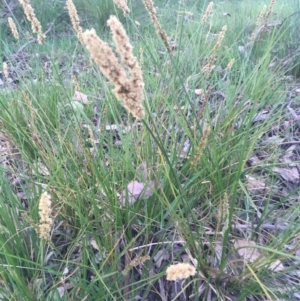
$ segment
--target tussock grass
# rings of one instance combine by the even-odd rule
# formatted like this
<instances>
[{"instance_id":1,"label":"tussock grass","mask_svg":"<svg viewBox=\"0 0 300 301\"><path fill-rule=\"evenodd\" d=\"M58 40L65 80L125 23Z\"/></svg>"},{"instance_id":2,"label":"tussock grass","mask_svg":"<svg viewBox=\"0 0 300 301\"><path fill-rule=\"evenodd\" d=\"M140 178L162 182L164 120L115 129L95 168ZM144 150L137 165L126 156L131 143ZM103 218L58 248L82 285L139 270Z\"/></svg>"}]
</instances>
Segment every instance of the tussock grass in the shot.
<instances>
[{"instance_id":1,"label":"tussock grass","mask_svg":"<svg viewBox=\"0 0 300 301\"><path fill-rule=\"evenodd\" d=\"M218 2L214 4L187 1L177 4L166 1L144 1L145 7L135 1L127 1L128 14L124 16L120 3L107 0L101 8L96 1L67 1L71 17L63 17L65 28L56 21L62 19L60 1L51 2L54 23L42 46L34 41L26 42L27 23L23 25L21 15L11 16L18 30L19 40L13 40L13 31L3 33L9 37L1 54L5 59L3 71L3 88L0 92L0 121L3 146L1 175L0 238L0 291L2 300L131 300L135 299L172 300L292 300L299 289L296 272L299 225L298 187L280 168L290 169L299 163L294 151L292 164L282 160L293 140L296 126L285 106L288 88L287 75L296 64L283 65L285 54L273 51L287 40L294 24L284 23L280 26L267 26L275 18L283 19L287 16L275 15L282 5L272 1L259 21L264 27L257 36L255 32L259 26L257 19L262 8L244 3L226 7L226 15ZM46 8L32 0L37 19L43 20ZM109 33L103 20L107 20L113 37ZM96 17L100 10L101 19L97 25ZM277 54L281 60L273 64ZM26 72L24 66L30 66L32 70ZM298 110L294 102L290 109ZM84 31L93 26L95 31ZM247 9L247 18L241 17ZM109 17L110 13L120 17Z\"/></svg>"}]
</instances>

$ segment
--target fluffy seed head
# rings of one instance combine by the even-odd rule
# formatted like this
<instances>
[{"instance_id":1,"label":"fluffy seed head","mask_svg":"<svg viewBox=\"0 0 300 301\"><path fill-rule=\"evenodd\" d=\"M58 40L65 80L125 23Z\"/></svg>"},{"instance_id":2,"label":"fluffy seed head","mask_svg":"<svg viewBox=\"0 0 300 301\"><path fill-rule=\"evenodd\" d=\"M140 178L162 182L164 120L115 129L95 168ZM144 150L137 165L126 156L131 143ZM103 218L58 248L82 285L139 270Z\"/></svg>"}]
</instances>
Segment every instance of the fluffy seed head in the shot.
<instances>
[{"instance_id":1,"label":"fluffy seed head","mask_svg":"<svg viewBox=\"0 0 300 301\"><path fill-rule=\"evenodd\" d=\"M182 279L186 279L191 276L193 276L196 274L196 270L194 266L188 263L180 263L178 264L169 266L166 271L167 276L166 277L167 280L170 281L174 281Z\"/></svg>"},{"instance_id":2,"label":"fluffy seed head","mask_svg":"<svg viewBox=\"0 0 300 301\"><path fill-rule=\"evenodd\" d=\"M39 234L40 238L47 240L51 239L50 238L50 235L51 227L53 223L53 220L51 216L52 211L51 206L51 196L46 192L44 192L41 196L39 203L39 213L40 219L38 227L39 229Z\"/></svg>"}]
</instances>

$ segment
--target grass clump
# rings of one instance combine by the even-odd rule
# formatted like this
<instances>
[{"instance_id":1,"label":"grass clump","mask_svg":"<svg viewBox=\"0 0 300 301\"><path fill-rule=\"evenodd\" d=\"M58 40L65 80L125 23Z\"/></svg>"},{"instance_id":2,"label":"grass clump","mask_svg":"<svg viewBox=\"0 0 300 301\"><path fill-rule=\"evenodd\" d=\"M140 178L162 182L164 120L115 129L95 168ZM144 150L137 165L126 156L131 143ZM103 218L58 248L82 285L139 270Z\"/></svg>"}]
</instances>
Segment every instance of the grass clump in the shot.
<instances>
[{"instance_id":1,"label":"grass clump","mask_svg":"<svg viewBox=\"0 0 300 301\"><path fill-rule=\"evenodd\" d=\"M84 8L68 0L66 4L75 34L70 35L68 25L62 32L67 38L55 37L56 30L48 32L42 46L33 41L26 45L24 28L18 26L19 40L9 40L7 45L13 45L10 53L6 49L3 88L0 92L0 115L2 152L1 185L0 253L1 297L5 300L213 300L294 300L299 288L297 281L298 222L299 208L297 202L299 180L297 142L297 95L287 78L288 70L280 63L274 65L274 47L287 37L289 28L285 26L269 26L277 6L273 0L258 22L259 8L241 3L238 9L253 9L255 18L246 20L228 10L229 17L218 18L219 3L186 2L178 4L164 2L142 1L154 28L137 25L134 12L135 2L105 2L122 15L122 23L117 16L106 17L112 36L101 30L85 30L94 20L89 1ZM93 11L101 10L98 4L94 3ZM30 66L32 70L27 72L23 66ZM263 23L263 31L256 28Z\"/></svg>"}]
</instances>

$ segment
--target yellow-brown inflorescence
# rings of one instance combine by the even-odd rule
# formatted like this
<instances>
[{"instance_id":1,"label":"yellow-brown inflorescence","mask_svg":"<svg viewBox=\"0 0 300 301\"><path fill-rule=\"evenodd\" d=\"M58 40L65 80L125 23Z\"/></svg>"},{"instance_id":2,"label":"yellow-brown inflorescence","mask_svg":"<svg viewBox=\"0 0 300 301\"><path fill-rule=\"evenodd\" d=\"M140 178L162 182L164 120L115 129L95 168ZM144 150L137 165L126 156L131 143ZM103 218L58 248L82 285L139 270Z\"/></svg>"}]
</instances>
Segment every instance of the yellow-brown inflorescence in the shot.
<instances>
[{"instance_id":1,"label":"yellow-brown inflorescence","mask_svg":"<svg viewBox=\"0 0 300 301\"><path fill-rule=\"evenodd\" d=\"M218 39L213 49L213 53L210 57L208 63L202 68L202 72L206 72L209 74L212 70L214 67L214 63L216 58L216 54L218 50L220 47L225 35L226 29L227 31L227 25L223 26L221 31L219 34Z\"/></svg>"},{"instance_id":2,"label":"yellow-brown inflorescence","mask_svg":"<svg viewBox=\"0 0 300 301\"><path fill-rule=\"evenodd\" d=\"M172 51L166 32L163 29L161 25L158 20L156 10L155 8L152 0L143 0L144 5L149 14L150 17L154 25L154 27L158 36L161 38L164 43L166 47L170 54Z\"/></svg>"},{"instance_id":3,"label":"yellow-brown inflorescence","mask_svg":"<svg viewBox=\"0 0 300 301\"><path fill-rule=\"evenodd\" d=\"M17 28L15 23L11 17L8 18L8 23L12 33L15 39L18 40L19 38L19 36Z\"/></svg>"},{"instance_id":4,"label":"yellow-brown inflorescence","mask_svg":"<svg viewBox=\"0 0 300 301\"><path fill-rule=\"evenodd\" d=\"M260 30L258 39L260 39L264 33L265 32L267 31L269 18L271 14L273 11L274 5L276 1L277 0L271 0L268 10L264 17L264 25L262 29L263 30Z\"/></svg>"},{"instance_id":5,"label":"yellow-brown inflorescence","mask_svg":"<svg viewBox=\"0 0 300 301\"><path fill-rule=\"evenodd\" d=\"M144 255L146 256L137 257L127 264L125 268L122 272L123 275L127 275L130 270L133 267L137 267L135 266L141 265L146 261L150 260L150 256L148 255Z\"/></svg>"},{"instance_id":6,"label":"yellow-brown inflorescence","mask_svg":"<svg viewBox=\"0 0 300 301\"><path fill-rule=\"evenodd\" d=\"M227 71L231 70L232 67L234 63L235 59L233 59L235 58L231 59L225 69L225 71Z\"/></svg>"},{"instance_id":7,"label":"yellow-brown inflorescence","mask_svg":"<svg viewBox=\"0 0 300 301\"><path fill-rule=\"evenodd\" d=\"M200 111L197 114L197 119L200 120L203 118L206 106L208 102L209 98L211 94L212 88L213 87L209 86L204 96L204 98L202 102L202 106Z\"/></svg>"},{"instance_id":8,"label":"yellow-brown inflorescence","mask_svg":"<svg viewBox=\"0 0 300 301\"><path fill-rule=\"evenodd\" d=\"M72 25L74 29L77 34L77 36L80 42L83 43L83 38L82 36L83 32L81 27L80 24L79 16L78 16L76 8L72 0L67 0L66 4L67 6L68 11L71 21Z\"/></svg>"},{"instance_id":9,"label":"yellow-brown inflorescence","mask_svg":"<svg viewBox=\"0 0 300 301\"><path fill-rule=\"evenodd\" d=\"M123 10L124 14L129 14L130 12L130 10L127 5L127 0L113 0L116 5L122 10Z\"/></svg>"},{"instance_id":10,"label":"yellow-brown inflorescence","mask_svg":"<svg viewBox=\"0 0 300 301\"><path fill-rule=\"evenodd\" d=\"M264 18L266 10L266 6L265 4L259 15L257 19L255 27L251 35L250 40L250 44L253 45L255 40L257 37L257 33L260 26L262 22L262 21Z\"/></svg>"},{"instance_id":11,"label":"yellow-brown inflorescence","mask_svg":"<svg viewBox=\"0 0 300 301\"><path fill-rule=\"evenodd\" d=\"M227 231L229 226L229 222L228 218L229 214L229 198L227 192L225 192L223 197L220 201L218 209L217 218L218 216L217 231L215 232L219 232L221 224L223 223L223 230L222 228L223 233Z\"/></svg>"},{"instance_id":12,"label":"yellow-brown inflorescence","mask_svg":"<svg viewBox=\"0 0 300 301\"><path fill-rule=\"evenodd\" d=\"M166 277L167 280L170 281L174 281L182 279L186 279L191 276L193 276L196 274L196 270L194 266L188 263L177 263L179 264L169 266L166 271L167 276Z\"/></svg>"},{"instance_id":13,"label":"yellow-brown inflorescence","mask_svg":"<svg viewBox=\"0 0 300 301\"><path fill-rule=\"evenodd\" d=\"M206 23L207 20L211 14L214 4L213 2L210 2L202 18L201 22L202 24Z\"/></svg>"},{"instance_id":14,"label":"yellow-brown inflorescence","mask_svg":"<svg viewBox=\"0 0 300 301\"><path fill-rule=\"evenodd\" d=\"M39 234L40 238L47 240L51 239L50 238L50 233L53 222L53 220L51 216L52 212L51 205L51 196L46 192L44 192L41 196L39 203L39 214L40 218L38 227L39 229Z\"/></svg>"},{"instance_id":15,"label":"yellow-brown inflorescence","mask_svg":"<svg viewBox=\"0 0 300 301\"><path fill-rule=\"evenodd\" d=\"M36 18L34 10L31 5L29 0L19 0L19 1L23 7L25 14L28 20L31 24L31 26L33 33L37 34L37 40L39 44L43 44L44 41L46 37L43 33L41 25L38 19Z\"/></svg>"},{"instance_id":16,"label":"yellow-brown inflorescence","mask_svg":"<svg viewBox=\"0 0 300 301\"><path fill-rule=\"evenodd\" d=\"M206 147L209 134L210 134L210 128L208 124L206 123L204 123L204 126L202 136L195 152L194 158L193 159L191 165L192 166L195 168L201 157L204 149Z\"/></svg>"},{"instance_id":17,"label":"yellow-brown inflorescence","mask_svg":"<svg viewBox=\"0 0 300 301\"><path fill-rule=\"evenodd\" d=\"M142 104L143 98L143 89L144 85L142 71L137 61L136 57L133 56L132 47L125 31L122 25L115 16L111 16L107 22L111 29L116 48L120 55L124 68L119 62L117 57L109 46L98 37L94 29L88 30L83 33L83 39L85 44L93 59L97 64L102 72L115 87L114 92L117 98L122 101L125 107L135 118L140 119L144 118L144 108ZM124 67L127 68L130 73L130 77L128 77Z\"/></svg>"},{"instance_id":18,"label":"yellow-brown inflorescence","mask_svg":"<svg viewBox=\"0 0 300 301\"><path fill-rule=\"evenodd\" d=\"M2 65L4 78L6 78L7 79L9 75L8 66L6 62L3 62L3 67Z\"/></svg>"},{"instance_id":19,"label":"yellow-brown inflorescence","mask_svg":"<svg viewBox=\"0 0 300 301\"><path fill-rule=\"evenodd\" d=\"M271 0L269 7L264 20L265 21L265 25L264 27L266 28L268 24L269 18L271 14L273 11L273 10L276 0Z\"/></svg>"}]
</instances>

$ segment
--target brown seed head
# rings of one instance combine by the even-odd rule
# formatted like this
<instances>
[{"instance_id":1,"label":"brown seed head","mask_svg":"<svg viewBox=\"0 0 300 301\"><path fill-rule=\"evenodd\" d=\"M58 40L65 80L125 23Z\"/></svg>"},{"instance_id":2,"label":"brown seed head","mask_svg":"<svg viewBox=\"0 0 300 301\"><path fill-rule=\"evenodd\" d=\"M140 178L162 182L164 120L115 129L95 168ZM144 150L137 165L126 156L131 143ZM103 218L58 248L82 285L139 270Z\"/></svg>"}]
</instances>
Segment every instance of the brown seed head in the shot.
<instances>
[{"instance_id":1,"label":"brown seed head","mask_svg":"<svg viewBox=\"0 0 300 301\"><path fill-rule=\"evenodd\" d=\"M127 0L113 0L116 5L122 10L123 10L124 14L129 14L130 12L130 10L127 5Z\"/></svg>"},{"instance_id":2,"label":"brown seed head","mask_svg":"<svg viewBox=\"0 0 300 301\"><path fill-rule=\"evenodd\" d=\"M204 127L203 131L202 136L197 147L194 157L191 163L191 166L195 168L200 159L202 155L203 151L207 144L209 133L210 135L210 128L208 124L206 123L204 123Z\"/></svg>"},{"instance_id":3,"label":"brown seed head","mask_svg":"<svg viewBox=\"0 0 300 301\"><path fill-rule=\"evenodd\" d=\"M80 23L79 16L78 16L76 8L72 0L67 0L66 4L67 6L68 11L71 21L72 25L74 29L77 34L77 36L80 42L83 43L82 33L83 33L82 29L80 25Z\"/></svg>"},{"instance_id":4,"label":"brown seed head","mask_svg":"<svg viewBox=\"0 0 300 301\"><path fill-rule=\"evenodd\" d=\"M12 33L16 40L20 39L19 38L19 36L17 28L15 23L11 17L9 17L8 20L9 26L12 32Z\"/></svg>"},{"instance_id":5,"label":"brown seed head","mask_svg":"<svg viewBox=\"0 0 300 301\"><path fill-rule=\"evenodd\" d=\"M227 30L227 25L223 26L219 34L218 39L215 45L214 46L213 50L213 54L210 56L208 64L207 64L202 68L202 72L207 72L208 75L213 69L214 67L213 63L214 64L216 58L216 54L218 50L220 47L225 35L226 30Z\"/></svg>"},{"instance_id":6,"label":"brown seed head","mask_svg":"<svg viewBox=\"0 0 300 301\"><path fill-rule=\"evenodd\" d=\"M38 19L36 18L34 10L32 6L31 5L29 0L19 0L22 6L23 6L24 12L28 20L31 24L32 31L37 34L37 39L39 44L43 44L44 41L46 37L43 33L41 25Z\"/></svg>"},{"instance_id":7,"label":"brown seed head","mask_svg":"<svg viewBox=\"0 0 300 301\"><path fill-rule=\"evenodd\" d=\"M266 10L266 6L265 4L259 15L257 19L255 27L251 35L250 39L250 43L252 46L254 42L258 34L259 33L257 33L260 26L262 22L262 21L264 18Z\"/></svg>"},{"instance_id":8,"label":"brown seed head","mask_svg":"<svg viewBox=\"0 0 300 301\"><path fill-rule=\"evenodd\" d=\"M127 275L130 270L133 267L137 267L135 266L141 265L146 261L150 260L150 256L148 255L144 255L146 256L137 257L128 263L125 268L122 272L123 275Z\"/></svg>"},{"instance_id":9,"label":"brown seed head","mask_svg":"<svg viewBox=\"0 0 300 301\"><path fill-rule=\"evenodd\" d=\"M232 67L234 63L235 59L233 59L235 58L231 59L225 69L225 71L227 71L231 70Z\"/></svg>"},{"instance_id":10,"label":"brown seed head","mask_svg":"<svg viewBox=\"0 0 300 301\"><path fill-rule=\"evenodd\" d=\"M119 62L117 57L109 46L98 37L94 29L85 31L83 34L83 40L93 59L99 67L101 71L115 87L114 92L117 98L122 101L125 107L132 115L138 119L142 119L144 116L144 109L142 105L143 97L143 85L144 87L142 72L135 58L132 53L132 47L129 42L129 40L123 27L116 17L111 16L107 23L110 26L117 49L120 54L121 60L130 73L131 77L128 77L125 69Z\"/></svg>"},{"instance_id":11,"label":"brown seed head","mask_svg":"<svg viewBox=\"0 0 300 301\"><path fill-rule=\"evenodd\" d=\"M157 17L156 8L155 10L154 4L152 0L143 0L144 5L149 14L150 17L154 25L154 27L158 36L161 38L165 45L169 53L173 52L172 51L166 32L163 29Z\"/></svg>"},{"instance_id":12,"label":"brown seed head","mask_svg":"<svg viewBox=\"0 0 300 301\"><path fill-rule=\"evenodd\" d=\"M206 23L207 20L211 14L214 4L213 2L210 2L209 5L208 5L206 10L201 21L202 24Z\"/></svg>"}]
</instances>

